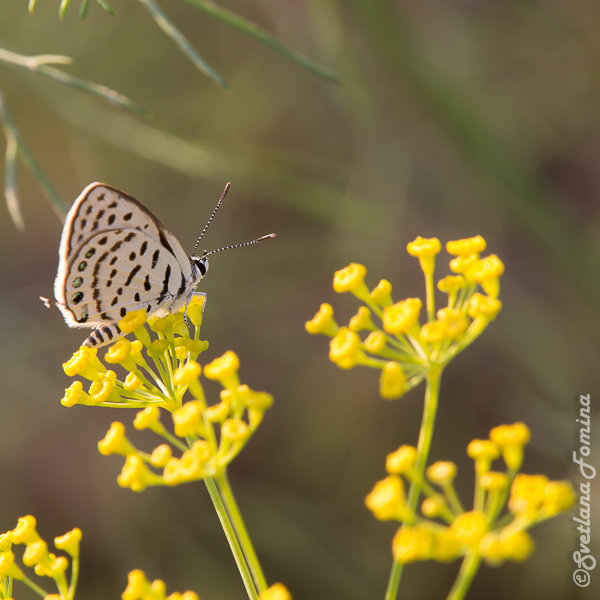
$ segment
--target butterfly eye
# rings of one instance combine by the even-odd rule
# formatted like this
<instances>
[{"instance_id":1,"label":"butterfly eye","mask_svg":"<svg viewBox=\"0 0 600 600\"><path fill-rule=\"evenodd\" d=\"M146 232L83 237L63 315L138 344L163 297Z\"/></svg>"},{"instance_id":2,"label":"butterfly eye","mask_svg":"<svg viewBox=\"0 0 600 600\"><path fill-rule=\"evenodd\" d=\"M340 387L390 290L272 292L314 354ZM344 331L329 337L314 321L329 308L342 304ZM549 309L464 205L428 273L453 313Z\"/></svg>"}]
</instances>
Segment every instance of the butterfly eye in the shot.
<instances>
[{"instance_id":1,"label":"butterfly eye","mask_svg":"<svg viewBox=\"0 0 600 600\"><path fill-rule=\"evenodd\" d=\"M196 258L198 257L193 257L192 259L195 265L198 269L202 277L206 274L209 265L208 261L208 257L202 256L204 257Z\"/></svg>"}]
</instances>

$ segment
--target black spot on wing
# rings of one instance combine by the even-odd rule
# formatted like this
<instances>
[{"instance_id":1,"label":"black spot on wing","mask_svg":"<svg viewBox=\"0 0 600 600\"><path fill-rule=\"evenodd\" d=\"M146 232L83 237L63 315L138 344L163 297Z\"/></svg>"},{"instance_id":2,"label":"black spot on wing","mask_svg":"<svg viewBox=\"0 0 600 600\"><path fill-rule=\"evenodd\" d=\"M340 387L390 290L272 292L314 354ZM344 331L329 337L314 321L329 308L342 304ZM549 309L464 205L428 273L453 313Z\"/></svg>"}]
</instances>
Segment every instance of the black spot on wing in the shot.
<instances>
[{"instance_id":1,"label":"black spot on wing","mask_svg":"<svg viewBox=\"0 0 600 600\"><path fill-rule=\"evenodd\" d=\"M151 287L151 285L149 279L149 275L147 274L144 281L144 288L146 291L150 291Z\"/></svg>"},{"instance_id":2,"label":"black spot on wing","mask_svg":"<svg viewBox=\"0 0 600 600\"><path fill-rule=\"evenodd\" d=\"M156 250L155 250L152 257L152 261L151 268L155 268L159 258L160 252L160 250L158 249Z\"/></svg>"},{"instance_id":3,"label":"black spot on wing","mask_svg":"<svg viewBox=\"0 0 600 600\"><path fill-rule=\"evenodd\" d=\"M143 256L145 253L147 249L148 243L147 241L144 241L141 246L139 252L140 256Z\"/></svg>"},{"instance_id":4,"label":"black spot on wing","mask_svg":"<svg viewBox=\"0 0 600 600\"><path fill-rule=\"evenodd\" d=\"M167 264L163 281L163 286L158 299L158 304L160 304L164 299L168 292L168 287L171 274L171 266Z\"/></svg>"},{"instance_id":5,"label":"black spot on wing","mask_svg":"<svg viewBox=\"0 0 600 600\"><path fill-rule=\"evenodd\" d=\"M125 286L129 286L131 282L135 276L140 270L142 266L138 264L131 270L125 282Z\"/></svg>"}]
</instances>

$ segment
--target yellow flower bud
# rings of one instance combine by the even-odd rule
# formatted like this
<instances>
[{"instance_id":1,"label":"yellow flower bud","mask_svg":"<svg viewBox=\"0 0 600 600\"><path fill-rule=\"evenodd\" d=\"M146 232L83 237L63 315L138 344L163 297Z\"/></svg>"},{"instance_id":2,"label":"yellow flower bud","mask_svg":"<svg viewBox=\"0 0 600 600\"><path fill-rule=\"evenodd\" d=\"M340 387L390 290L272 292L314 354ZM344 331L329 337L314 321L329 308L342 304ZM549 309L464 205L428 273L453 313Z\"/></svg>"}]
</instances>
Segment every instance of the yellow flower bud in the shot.
<instances>
[{"instance_id":1,"label":"yellow flower bud","mask_svg":"<svg viewBox=\"0 0 600 600\"><path fill-rule=\"evenodd\" d=\"M54 555L50 555L54 558L50 564L48 569L50 576L54 578L58 577L63 576L69 566L69 562L67 558L63 556L58 557L54 557Z\"/></svg>"},{"instance_id":2,"label":"yellow flower bud","mask_svg":"<svg viewBox=\"0 0 600 600\"><path fill-rule=\"evenodd\" d=\"M129 454L126 458L124 465L121 472L117 478L117 482L120 487L128 488L135 492L142 492L152 481L157 479L149 470L140 456L136 454Z\"/></svg>"},{"instance_id":3,"label":"yellow flower bud","mask_svg":"<svg viewBox=\"0 0 600 600\"><path fill-rule=\"evenodd\" d=\"M45 562L49 558L48 548L46 542L42 538L27 544L23 557L23 563L25 566L32 567L37 564Z\"/></svg>"},{"instance_id":4,"label":"yellow flower bud","mask_svg":"<svg viewBox=\"0 0 600 600\"><path fill-rule=\"evenodd\" d=\"M240 364L239 359L235 353L231 351L228 351L220 357L215 359L204 368L204 374L207 379L216 380L220 381L225 387L233 387L234 383L239 386L239 382L237 379L237 374ZM227 385L224 383L230 383Z\"/></svg>"},{"instance_id":5,"label":"yellow flower bud","mask_svg":"<svg viewBox=\"0 0 600 600\"><path fill-rule=\"evenodd\" d=\"M383 328L387 333L398 334L406 334L418 320L422 305L422 301L418 298L410 298L387 307L383 310Z\"/></svg>"},{"instance_id":6,"label":"yellow flower bud","mask_svg":"<svg viewBox=\"0 0 600 600\"><path fill-rule=\"evenodd\" d=\"M327 303L323 303L318 311L311 320L305 323L305 329L310 335L323 334L332 337L336 334L339 328L333 317L333 309L331 305Z\"/></svg>"},{"instance_id":7,"label":"yellow flower bud","mask_svg":"<svg viewBox=\"0 0 600 600\"><path fill-rule=\"evenodd\" d=\"M474 237L452 241L448 241L446 244L446 249L449 254L460 256L468 256L474 254L478 254L484 251L486 247L486 243L484 239L481 235L474 236Z\"/></svg>"},{"instance_id":8,"label":"yellow flower bud","mask_svg":"<svg viewBox=\"0 0 600 600\"><path fill-rule=\"evenodd\" d=\"M522 530L512 531L506 527L500 534L501 551L504 558L516 562L522 562L528 559L534 550L534 542L527 532Z\"/></svg>"},{"instance_id":9,"label":"yellow flower bud","mask_svg":"<svg viewBox=\"0 0 600 600\"><path fill-rule=\"evenodd\" d=\"M66 363L62 364L64 372L67 376L72 377L76 375L82 376L88 379L93 380L101 376L104 370L100 362L97 358L97 349L85 346L81 346Z\"/></svg>"},{"instance_id":10,"label":"yellow flower bud","mask_svg":"<svg viewBox=\"0 0 600 600\"><path fill-rule=\"evenodd\" d=\"M364 297L368 295L368 290L364 284L364 280L366 273L366 269L362 264L352 263L351 264L335 273L333 283L333 289L338 293L352 292L353 293Z\"/></svg>"},{"instance_id":11,"label":"yellow flower bud","mask_svg":"<svg viewBox=\"0 0 600 600\"><path fill-rule=\"evenodd\" d=\"M221 402L206 409L206 417L210 422L215 423L222 423L229 415L230 407L226 402Z\"/></svg>"},{"instance_id":12,"label":"yellow flower bud","mask_svg":"<svg viewBox=\"0 0 600 600\"><path fill-rule=\"evenodd\" d=\"M555 515L570 508L575 501L575 494L571 485L568 481L551 481L544 487L544 498L542 508L542 512L545 517L550 517Z\"/></svg>"},{"instance_id":13,"label":"yellow flower bud","mask_svg":"<svg viewBox=\"0 0 600 600\"><path fill-rule=\"evenodd\" d=\"M504 460L508 467L514 471L518 470L522 464L523 456L523 448L530 438L530 430L523 422L518 422L512 425L503 425L493 428L490 432L490 439L498 445L501 449Z\"/></svg>"},{"instance_id":14,"label":"yellow flower bud","mask_svg":"<svg viewBox=\"0 0 600 600\"><path fill-rule=\"evenodd\" d=\"M479 293L474 293L469 300L468 315L474 319L481 319L486 321L490 321L494 319L500 311L502 307L502 302L489 296L485 296Z\"/></svg>"},{"instance_id":15,"label":"yellow flower bud","mask_svg":"<svg viewBox=\"0 0 600 600\"><path fill-rule=\"evenodd\" d=\"M348 327L351 331L358 332L362 330L372 330L376 328L371 318L371 311L365 306L361 306L357 311L357 313L350 319Z\"/></svg>"},{"instance_id":16,"label":"yellow flower bud","mask_svg":"<svg viewBox=\"0 0 600 600\"><path fill-rule=\"evenodd\" d=\"M193 296L187 306L187 315L192 323L196 328L200 327L203 317L203 310L206 297L203 295L198 294Z\"/></svg>"},{"instance_id":17,"label":"yellow flower bud","mask_svg":"<svg viewBox=\"0 0 600 600\"><path fill-rule=\"evenodd\" d=\"M429 480L438 485L442 486L450 484L455 478L457 469L455 463L448 461L438 461L428 467L426 473Z\"/></svg>"},{"instance_id":18,"label":"yellow flower bud","mask_svg":"<svg viewBox=\"0 0 600 600\"><path fill-rule=\"evenodd\" d=\"M456 295L465 285L465 279L460 275L453 276L449 275L440 280L438 283L438 289L442 292L446 293L450 295Z\"/></svg>"},{"instance_id":19,"label":"yellow flower bud","mask_svg":"<svg viewBox=\"0 0 600 600\"><path fill-rule=\"evenodd\" d=\"M197 379L201 373L201 366L197 362L193 361L189 361L177 369L174 375L174 383L177 385L189 385L192 381Z\"/></svg>"},{"instance_id":20,"label":"yellow flower bud","mask_svg":"<svg viewBox=\"0 0 600 600\"><path fill-rule=\"evenodd\" d=\"M261 593L258 600L292 600L292 596L287 589L282 583L275 583L266 590Z\"/></svg>"},{"instance_id":21,"label":"yellow flower bud","mask_svg":"<svg viewBox=\"0 0 600 600\"><path fill-rule=\"evenodd\" d=\"M73 406L78 403L82 396L83 392L83 386L81 380L76 380L65 390L65 394L61 400L61 404L64 406L69 407Z\"/></svg>"},{"instance_id":22,"label":"yellow flower bud","mask_svg":"<svg viewBox=\"0 0 600 600\"><path fill-rule=\"evenodd\" d=\"M160 409L156 406L149 406L137 412L134 421L134 426L137 430L152 429L156 427L156 425L160 423Z\"/></svg>"},{"instance_id":23,"label":"yellow flower bud","mask_svg":"<svg viewBox=\"0 0 600 600\"><path fill-rule=\"evenodd\" d=\"M17 525L10 533L12 542L15 544L26 544L38 540L40 538L36 530L36 518L32 515L28 515L19 518Z\"/></svg>"},{"instance_id":24,"label":"yellow flower bud","mask_svg":"<svg viewBox=\"0 0 600 600\"><path fill-rule=\"evenodd\" d=\"M17 580L21 580L24 578L24 574L15 562L13 552L9 551L5 551L0 553L0 579L7 577L11 577Z\"/></svg>"},{"instance_id":25,"label":"yellow flower bud","mask_svg":"<svg viewBox=\"0 0 600 600\"><path fill-rule=\"evenodd\" d=\"M164 467L169 461L172 457L172 452L171 448L168 444L164 443L155 448L152 452L150 459L150 463L155 467L160 468Z\"/></svg>"},{"instance_id":26,"label":"yellow flower bud","mask_svg":"<svg viewBox=\"0 0 600 600\"><path fill-rule=\"evenodd\" d=\"M135 452L135 448L133 446L127 439L125 435L125 426L120 422L113 422L110 428L103 439L98 442L98 448L100 453L104 455L116 454L127 455Z\"/></svg>"},{"instance_id":27,"label":"yellow flower bud","mask_svg":"<svg viewBox=\"0 0 600 600\"><path fill-rule=\"evenodd\" d=\"M450 562L462 555L462 546L450 532L448 529L436 533L433 538L433 544L431 550L431 559L441 562Z\"/></svg>"},{"instance_id":28,"label":"yellow flower bud","mask_svg":"<svg viewBox=\"0 0 600 600\"><path fill-rule=\"evenodd\" d=\"M504 266L501 260L495 255L491 255L481 259L471 265L465 272L465 278L470 282L479 283L486 293L491 297L496 298L499 292L499 277L504 273Z\"/></svg>"},{"instance_id":29,"label":"yellow flower bud","mask_svg":"<svg viewBox=\"0 0 600 600\"><path fill-rule=\"evenodd\" d=\"M430 558L433 544L433 535L431 531L419 526L412 527L401 527L393 538L392 547L393 554L395 561L403 564L413 562Z\"/></svg>"},{"instance_id":30,"label":"yellow flower bud","mask_svg":"<svg viewBox=\"0 0 600 600\"><path fill-rule=\"evenodd\" d=\"M525 514L532 519L535 514L541 507L544 501L545 497L546 488L549 482L547 478L543 475L529 475L520 473L514 479L511 487L508 505L509 510L516 514Z\"/></svg>"},{"instance_id":31,"label":"yellow flower bud","mask_svg":"<svg viewBox=\"0 0 600 600\"><path fill-rule=\"evenodd\" d=\"M138 389L143 386L143 381L133 372L129 372L127 375L123 385L126 390L131 391Z\"/></svg>"},{"instance_id":32,"label":"yellow flower bud","mask_svg":"<svg viewBox=\"0 0 600 600\"><path fill-rule=\"evenodd\" d=\"M368 508L378 520L389 520L394 519L403 520L408 514L404 496L404 485L401 478L395 475L391 475L376 483L373 489L366 497L365 503Z\"/></svg>"},{"instance_id":33,"label":"yellow flower bud","mask_svg":"<svg viewBox=\"0 0 600 600\"><path fill-rule=\"evenodd\" d=\"M143 327L146 322L147 313L145 309L141 309L126 314L118 323L120 329L125 335Z\"/></svg>"},{"instance_id":34,"label":"yellow flower bud","mask_svg":"<svg viewBox=\"0 0 600 600\"><path fill-rule=\"evenodd\" d=\"M504 560L502 549L502 545L500 541L499 534L495 532L488 532L482 539L479 545L479 551L486 562L492 566L499 566Z\"/></svg>"},{"instance_id":35,"label":"yellow flower bud","mask_svg":"<svg viewBox=\"0 0 600 600\"><path fill-rule=\"evenodd\" d=\"M239 419L228 419L223 424L221 428L221 434L224 438L234 442L239 442L244 440L248 436L249 432L247 424L243 421Z\"/></svg>"},{"instance_id":36,"label":"yellow flower bud","mask_svg":"<svg viewBox=\"0 0 600 600\"><path fill-rule=\"evenodd\" d=\"M445 325L442 321L435 320L424 324L421 328L419 336L421 341L428 344L437 344L443 340L445 333Z\"/></svg>"},{"instance_id":37,"label":"yellow flower bud","mask_svg":"<svg viewBox=\"0 0 600 600\"><path fill-rule=\"evenodd\" d=\"M460 514L456 517L450 526L450 532L458 542L472 548L477 548L481 540L487 531L487 526L485 514L479 511L474 510Z\"/></svg>"},{"instance_id":38,"label":"yellow flower bud","mask_svg":"<svg viewBox=\"0 0 600 600\"><path fill-rule=\"evenodd\" d=\"M377 330L371 332L363 342L363 346L369 353L373 354L377 354L381 352L385 347L387 342L385 334L381 330Z\"/></svg>"},{"instance_id":39,"label":"yellow flower bud","mask_svg":"<svg viewBox=\"0 0 600 600\"><path fill-rule=\"evenodd\" d=\"M508 476L504 473L493 471L489 471L480 475L479 482L480 486L485 490L490 491L500 491L506 488L508 484Z\"/></svg>"},{"instance_id":40,"label":"yellow flower bud","mask_svg":"<svg viewBox=\"0 0 600 600\"><path fill-rule=\"evenodd\" d=\"M461 336L467 329L469 325L469 321L463 311L455 309L445 308L439 310L437 314L439 321L442 323L445 337L451 340L454 340Z\"/></svg>"},{"instance_id":41,"label":"yellow flower bud","mask_svg":"<svg viewBox=\"0 0 600 600\"><path fill-rule=\"evenodd\" d=\"M147 590L148 590L149 584L143 571L139 569L131 571L128 575L128 584L121 596L122 600L140 600Z\"/></svg>"},{"instance_id":42,"label":"yellow flower bud","mask_svg":"<svg viewBox=\"0 0 600 600\"><path fill-rule=\"evenodd\" d=\"M116 378L114 371L109 371L102 378L92 382L88 392L93 402L99 404L112 400L117 400L118 397L115 391L115 387L114 382Z\"/></svg>"},{"instance_id":43,"label":"yellow flower bud","mask_svg":"<svg viewBox=\"0 0 600 600\"><path fill-rule=\"evenodd\" d=\"M476 461L477 472L480 474L489 470L492 461L499 457L500 453L498 446L493 442L489 440L484 440L474 439L469 444L467 448L467 454Z\"/></svg>"},{"instance_id":44,"label":"yellow flower bud","mask_svg":"<svg viewBox=\"0 0 600 600\"><path fill-rule=\"evenodd\" d=\"M346 369L352 368L356 364L356 360L360 349L360 338L356 333L351 331L346 327L342 327L335 336L331 339L330 344L329 359L341 368Z\"/></svg>"},{"instance_id":45,"label":"yellow flower bud","mask_svg":"<svg viewBox=\"0 0 600 600\"><path fill-rule=\"evenodd\" d=\"M417 456L417 450L415 447L407 445L401 445L398 449L393 452L388 454L386 458L386 469L389 474L404 474L412 470L416 462Z\"/></svg>"},{"instance_id":46,"label":"yellow flower bud","mask_svg":"<svg viewBox=\"0 0 600 600\"><path fill-rule=\"evenodd\" d=\"M382 279L374 289L369 293L369 297L371 301L382 307L390 306L393 302L391 297L392 287L389 281Z\"/></svg>"},{"instance_id":47,"label":"yellow flower bud","mask_svg":"<svg viewBox=\"0 0 600 600\"><path fill-rule=\"evenodd\" d=\"M82 532L80 528L75 528L70 531L60 536L54 538L55 547L60 550L67 552L70 556L75 557L79 555L80 544L82 537Z\"/></svg>"},{"instance_id":48,"label":"yellow flower bud","mask_svg":"<svg viewBox=\"0 0 600 600\"><path fill-rule=\"evenodd\" d=\"M113 344L108 349L104 358L107 363L112 364L122 363L127 358L128 358L131 351L131 342L125 338L121 337Z\"/></svg>"},{"instance_id":49,"label":"yellow flower bud","mask_svg":"<svg viewBox=\"0 0 600 600\"><path fill-rule=\"evenodd\" d=\"M474 264L479 260L479 254L472 254L470 255L462 255L458 256L450 261L449 265L452 272L459 274L463 274Z\"/></svg>"},{"instance_id":50,"label":"yellow flower bud","mask_svg":"<svg viewBox=\"0 0 600 600\"><path fill-rule=\"evenodd\" d=\"M184 404L172 414L175 434L182 438L198 434L202 428L202 404L198 401L191 401Z\"/></svg>"},{"instance_id":51,"label":"yellow flower bud","mask_svg":"<svg viewBox=\"0 0 600 600\"><path fill-rule=\"evenodd\" d=\"M438 494L427 498L422 502L421 509L422 514L426 517L431 519L439 517L443 513L446 508L446 503L442 495Z\"/></svg>"},{"instance_id":52,"label":"yellow flower bud","mask_svg":"<svg viewBox=\"0 0 600 600\"><path fill-rule=\"evenodd\" d=\"M389 361L383 366L380 377L379 384L379 392L381 397L385 399L396 399L402 396L406 389L406 377L402 366L397 361Z\"/></svg>"},{"instance_id":53,"label":"yellow flower bud","mask_svg":"<svg viewBox=\"0 0 600 600\"><path fill-rule=\"evenodd\" d=\"M436 238L425 239L419 236L407 245L407 251L411 256L418 257L421 268L426 275L432 275L434 271L435 261L435 257L441 250L441 246L440 241Z\"/></svg>"}]
</instances>

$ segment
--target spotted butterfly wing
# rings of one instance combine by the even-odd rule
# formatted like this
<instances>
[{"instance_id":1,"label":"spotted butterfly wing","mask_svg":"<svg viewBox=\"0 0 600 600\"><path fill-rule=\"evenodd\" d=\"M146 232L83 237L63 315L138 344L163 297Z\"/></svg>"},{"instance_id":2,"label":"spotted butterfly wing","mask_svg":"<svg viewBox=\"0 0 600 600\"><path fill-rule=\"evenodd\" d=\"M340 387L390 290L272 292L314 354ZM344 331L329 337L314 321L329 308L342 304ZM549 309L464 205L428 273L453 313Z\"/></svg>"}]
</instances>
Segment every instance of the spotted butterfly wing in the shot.
<instances>
[{"instance_id":1,"label":"spotted butterfly wing","mask_svg":"<svg viewBox=\"0 0 600 600\"><path fill-rule=\"evenodd\" d=\"M187 303L199 281L206 272L208 261L189 258L174 235L150 212L131 196L117 189L101 183L92 183L84 189L69 211L63 230L59 250L59 266L54 287L56 302L69 326L96 328L83 343L89 346L101 346L122 335L117 323L127 312L144 309L149 313L161 314L176 311Z\"/></svg>"}]
</instances>

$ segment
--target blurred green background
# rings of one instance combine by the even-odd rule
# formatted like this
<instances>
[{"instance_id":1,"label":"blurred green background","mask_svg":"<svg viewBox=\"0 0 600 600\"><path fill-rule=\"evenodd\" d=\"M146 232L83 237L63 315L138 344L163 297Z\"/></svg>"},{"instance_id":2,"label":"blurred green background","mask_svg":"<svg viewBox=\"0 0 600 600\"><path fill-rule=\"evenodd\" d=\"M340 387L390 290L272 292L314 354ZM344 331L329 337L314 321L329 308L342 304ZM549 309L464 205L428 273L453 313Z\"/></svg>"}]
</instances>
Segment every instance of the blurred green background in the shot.
<instances>
[{"instance_id":1,"label":"blurred green background","mask_svg":"<svg viewBox=\"0 0 600 600\"><path fill-rule=\"evenodd\" d=\"M356 302L331 290L332 273L353 260L367 265L370 286L384 276L393 283L395 299L424 294L419 266L404 250L417 235L445 240L481 234L506 264L501 293L504 309L485 334L446 369L431 459L457 460L463 501L470 499L473 477L465 445L497 424L524 420L533 431L523 471L579 481L569 457L576 445L578 393L598 394L599 343L600 115L600 9L596 2L396 1L228 0L227 7L255 21L287 45L331 67L341 78L340 86L318 77L255 41L177 1L162 6L196 48L231 85L227 92L199 73L136 2L116 2L114 18L93 4L85 21L77 20L77 5L59 22L56 2L42 2L32 17L22 2L3 2L0 11L0 47L24 54L57 53L75 58L68 72L115 88L149 110L147 118L133 115L40 76L0 64L0 90L21 134L67 204L91 181L104 181L131 193L158 215L189 251L228 179L233 183L226 204L203 241L208 249L277 231L278 240L214 257L201 289L209 294L202 336L211 342L204 362L232 348L240 355L242 381L273 394L277 400L254 439L230 468L230 478L269 581L285 581L296 599L382 599L389 571L393 524L376 522L362 502L375 481L384 476L384 456L402 443L416 443L422 405L422 386L397 402L384 402L377 395L377 373L366 368L343 372L327 361L327 339L308 337L303 328L323 300L333 303L342 320L355 312ZM34 513L46 540L77 525L85 531L79 599L119 598L130 569L141 568L173 590L195 589L204 600L244 598L241 581L202 484L135 494L116 486L121 459L100 457L95 446L113 420L133 417L124 411L62 407L58 401L69 382L60 367L87 334L66 328L58 311L45 311L37 296L52 295L61 225L29 171L19 168L19 187L27 230L17 233L5 207L0 207L0 396L0 530L12 529L19 515ZM600 573L592 572L592 587L581 593L571 580L577 531L567 514L533 530L538 550L526 564L480 569L470 598L598 598ZM444 598L459 566L427 563L407 567L401 589L405 598ZM590 462L600 469L600 437L595 433ZM600 488L593 481L593 515L599 514ZM18 587L16 598L35 597ZM438 274L448 272L443 253ZM598 552L598 525L592 547Z\"/></svg>"}]
</instances>

